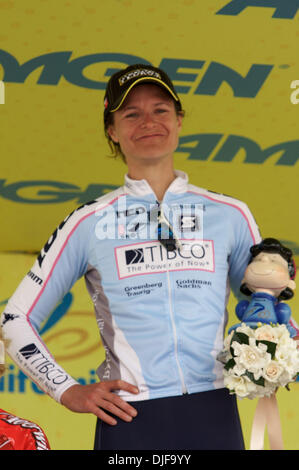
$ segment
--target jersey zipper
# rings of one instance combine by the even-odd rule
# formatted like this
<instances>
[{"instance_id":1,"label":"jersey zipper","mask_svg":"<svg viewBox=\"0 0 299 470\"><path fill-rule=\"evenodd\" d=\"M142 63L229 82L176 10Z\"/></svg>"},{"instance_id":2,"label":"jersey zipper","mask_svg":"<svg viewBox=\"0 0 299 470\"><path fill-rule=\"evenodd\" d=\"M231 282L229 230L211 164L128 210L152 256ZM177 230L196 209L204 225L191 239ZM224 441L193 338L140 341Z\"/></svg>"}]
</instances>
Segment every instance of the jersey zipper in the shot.
<instances>
[{"instance_id":1,"label":"jersey zipper","mask_svg":"<svg viewBox=\"0 0 299 470\"><path fill-rule=\"evenodd\" d=\"M170 277L169 270L167 267L167 274L168 292L169 304L170 312L170 316L172 327L174 342L174 346L175 358L178 370L181 383L182 391L183 395L188 393L184 378L183 372L179 361L178 354L178 341L176 327L174 319L173 305L172 304L171 290ZM158 208L160 208L160 204L157 200ZM164 219L165 221L165 216Z\"/></svg>"}]
</instances>

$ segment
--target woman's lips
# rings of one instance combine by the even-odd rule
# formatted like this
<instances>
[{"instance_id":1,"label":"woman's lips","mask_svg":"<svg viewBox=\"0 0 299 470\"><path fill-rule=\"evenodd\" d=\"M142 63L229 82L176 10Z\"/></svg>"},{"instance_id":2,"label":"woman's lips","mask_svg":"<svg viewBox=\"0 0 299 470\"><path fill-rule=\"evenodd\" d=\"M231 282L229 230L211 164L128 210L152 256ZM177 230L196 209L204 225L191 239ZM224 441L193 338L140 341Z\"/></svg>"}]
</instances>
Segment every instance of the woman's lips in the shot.
<instances>
[{"instance_id":1,"label":"woman's lips","mask_svg":"<svg viewBox=\"0 0 299 470\"><path fill-rule=\"evenodd\" d=\"M154 138L158 137L162 137L165 135L163 134L151 134L149 135L145 135L141 136L136 139L137 141L141 140Z\"/></svg>"}]
</instances>

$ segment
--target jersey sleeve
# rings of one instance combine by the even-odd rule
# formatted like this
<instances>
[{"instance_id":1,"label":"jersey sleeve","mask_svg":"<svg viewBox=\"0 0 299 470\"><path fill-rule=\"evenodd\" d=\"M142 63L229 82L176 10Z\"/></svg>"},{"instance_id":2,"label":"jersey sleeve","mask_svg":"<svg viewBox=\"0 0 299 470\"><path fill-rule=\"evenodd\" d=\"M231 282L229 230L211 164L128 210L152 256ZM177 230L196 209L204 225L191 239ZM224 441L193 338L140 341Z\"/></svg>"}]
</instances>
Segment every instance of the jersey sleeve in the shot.
<instances>
[{"instance_id":1,"label":"jersey sleeve","mask_svg":"<svg viewBox=\"0 0 299 470\"><path fill-rule=\"evenodd\" d=\"M41 251L32 267L8 302L1 318L1 322L4 335L8 342L7 352L22 370L46 393L59 402L62 394L71 386L77 383L55 360L49 351L38 333L40 326L77 280L86 272L88 261L88 242L90 237L89 232L88 217L91 213L80 212L67 217L55 230Z\"/></svg>"},{"instance_id":2,"label":"jersey sleeve","mask_svg":"<svg viewBox=\"0 0 299 470\"><path fill-rule=\"evenodd\" d=\"M251 256L250 247L261 242L261 238L260 231L252 214L245 202L239 205L239 210L237 211L233 220L233 230L232 244L229 262L229 274L230 286L235 296L239 299L244 298L240 292L240 288L245 271Z\"/></svg>"}]
</instances>

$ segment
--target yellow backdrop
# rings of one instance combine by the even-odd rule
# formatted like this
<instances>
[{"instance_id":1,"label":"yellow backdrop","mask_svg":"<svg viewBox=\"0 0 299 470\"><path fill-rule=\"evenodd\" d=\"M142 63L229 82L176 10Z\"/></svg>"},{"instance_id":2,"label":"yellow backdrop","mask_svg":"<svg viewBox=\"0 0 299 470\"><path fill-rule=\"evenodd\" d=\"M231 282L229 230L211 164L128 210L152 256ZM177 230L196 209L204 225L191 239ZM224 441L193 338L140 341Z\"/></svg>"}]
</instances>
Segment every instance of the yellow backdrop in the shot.
<instances>
[{"instance_id":1,"label":"yellow backdrop","mask_svg":"<svg viewBox=\"0 0 299 470\"><path fill-rule=\"evenodd\" d=\"M4 83L6 104L0 104L0 149L1 153L0 206L2 225L0 240L0 301L3 305L32 264L35 256L59 222L77 206L122 184L126 168L122 162L109 158L109 150L104 138L102 117L105 82L114 70L135 62L144 62L163 67L172 78L186 111L179 147L175 155L176 167L188 172L193 184L234 196L247 202L254 214L264 237L275 236L289 246L298 258L298 166L299 144L297 129L299 110L291 84L298 78L297 56L299 5L297 1L212 0L208 2L193 0L109 0L105 1L29 0L25 1L0 0L0 78ZM81 280L66 297L61 308L66 314L53 325L53 314L45 326L44 339L65 368L77 378L88 383L95 380L94 370L104 357L91 306ZM37 392L13 364L9 368L0 386L1 406L26 418L35 420L44 427L54 449L87 449L92 447L95 420L89 416L73 414ZM299 394L295 383L291 392L281 390L278 395L286 448L299 449L297 426ZM247 443L255 403L242 400L240 410ZM290 302L294 317L299 321L297 296ZM231 300L231 323L235 319Z\"/></svg>"}]
</instances>

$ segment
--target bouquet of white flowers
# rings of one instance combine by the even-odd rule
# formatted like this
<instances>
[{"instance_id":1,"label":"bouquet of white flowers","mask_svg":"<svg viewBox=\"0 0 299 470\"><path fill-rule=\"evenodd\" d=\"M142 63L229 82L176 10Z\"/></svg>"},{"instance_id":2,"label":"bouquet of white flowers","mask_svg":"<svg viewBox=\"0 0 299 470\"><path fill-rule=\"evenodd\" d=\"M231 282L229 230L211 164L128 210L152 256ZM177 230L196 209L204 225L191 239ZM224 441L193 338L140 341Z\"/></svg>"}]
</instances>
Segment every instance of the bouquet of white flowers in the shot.
<instances>
[{"instance_id":1,"label":"bouquet of white flowers","mask_svg":"<svg viewBox=\"0 0 299 470\"><path fill-rule=\"evenodd\" d=\"M219 360L224 363L224 383L231 393L236 395L240 398L259 398L253 423L251 437L251 449L262 449L264 444L264 432L267 425L270 445L272 449L283 449L283 442L278 409L275 391L280 387L288 387L289 383L295 381L299 372L299 355L297 341L299 337L299 328L291 317L291 308L281 300L288 300L293 297L296 284L294 280L296 272L292 251L273 238L267 238L250 248L251 257L245 271L240 290L245 296L249 296L250 300L240 300L236 306L236 315L241 323L235 324L229 329L228 336L224 342L224 348L218 356Z\"/></svg>"},{"instance_id":2,"label":"bouquet of white flowers","mask_svg":"<svg viewBox=\"0 0 299 470\"><path fill-rule=\"evenodd\" d=\"M278 324L273 326L268 324L260 324L256 328L252 328L243 323L238 327L231 331L224 341L224 348L219 356L219 360L225 364L224 369L224 384L230 391L230 393L235 394L240 398L252 398L270 397L278 387L284 387L288 388L289 383L295 381L299 371L299 352L297 348L297 342L289 336L290 334L285 324Z\"/></svg>"}]
</instances>

